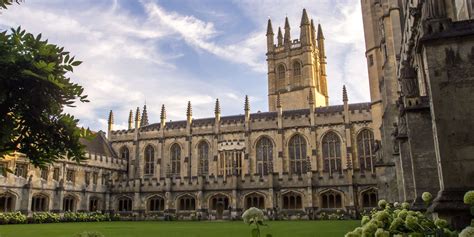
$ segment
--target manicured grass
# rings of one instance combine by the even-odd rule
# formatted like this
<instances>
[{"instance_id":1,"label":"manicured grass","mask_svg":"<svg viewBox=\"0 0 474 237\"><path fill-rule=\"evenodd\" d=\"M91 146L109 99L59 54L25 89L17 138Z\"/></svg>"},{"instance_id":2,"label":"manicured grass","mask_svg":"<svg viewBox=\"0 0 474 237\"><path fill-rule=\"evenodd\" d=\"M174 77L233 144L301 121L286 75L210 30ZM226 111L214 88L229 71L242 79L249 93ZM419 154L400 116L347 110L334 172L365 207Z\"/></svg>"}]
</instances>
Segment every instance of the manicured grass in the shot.
<instances>
[{"instance_id":1,"label":"manicured grass","mask_svg":"<svg viewBox=\"0 0 474 237\"><path fill-rule=\"evenodd\" d=\"M99 231L107 237L210 237L249 237L251 228L241 221L203 222L170 222L144 221L142 222L112 222L90 223L66 223L44 224L6 225L0 226L0 236L3 237L72 237L77 233L84 231ZM268 222L268 227L262 227L262 237L270 233L275 237L314 237L318 236L325 237L339 237L358 226L361 221L274 221Z\"/></svg>"}]
</instances>

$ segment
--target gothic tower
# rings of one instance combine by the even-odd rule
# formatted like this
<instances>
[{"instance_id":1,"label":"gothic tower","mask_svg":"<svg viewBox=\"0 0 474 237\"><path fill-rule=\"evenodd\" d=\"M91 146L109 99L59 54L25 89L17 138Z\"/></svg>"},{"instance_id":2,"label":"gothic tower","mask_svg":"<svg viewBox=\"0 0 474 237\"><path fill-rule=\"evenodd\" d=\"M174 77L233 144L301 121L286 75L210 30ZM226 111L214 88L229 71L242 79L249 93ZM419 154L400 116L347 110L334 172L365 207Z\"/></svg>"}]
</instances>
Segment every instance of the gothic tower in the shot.
<instances>
[{"instance_id":1,"label":"gothic tower","mask_svg":"<svg viewBox=\"0 0 474 237\"><path fill-rule=\"evenodd\" d=\"M284 40L280 28L278 28L277 44L274 44L274 35L271 20L268 20L267 33L267 51L268 75L268 89L269 111L277 111L277 107L276 102L278 94L280 94L280 104L284 110L309 109L308 98L309 93L312 93L316 106L328 106L328 98L326 76L326 57L324 47L324 37L320 24L316 33L314 23L309 18L304 8L300 25L300 39L291 40L290 27L288 18L285 19L284 34Z\"/></svg>"}]
</instances>

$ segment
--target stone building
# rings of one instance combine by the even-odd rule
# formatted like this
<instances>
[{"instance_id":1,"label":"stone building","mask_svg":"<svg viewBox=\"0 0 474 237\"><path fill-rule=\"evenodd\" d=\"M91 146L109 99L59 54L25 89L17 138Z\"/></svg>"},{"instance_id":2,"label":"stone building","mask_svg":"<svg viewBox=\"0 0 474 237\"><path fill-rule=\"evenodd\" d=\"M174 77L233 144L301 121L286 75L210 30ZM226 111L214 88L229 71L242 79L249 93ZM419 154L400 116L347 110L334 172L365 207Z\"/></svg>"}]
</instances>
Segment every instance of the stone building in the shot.
<instances>
[{"instance_id":1,"label":"stone building","mask_svg":"<svg viewBox=\"0 0 474 237\"><path fill-rule=\"evenodd\" d=\"M381 100L381 114L375 115L373 110L374 126L379 126L382 137L381 159L376 164L377 170L395 169L394 176L387 176L390 180L378 179L392 187L384 189L379 181L379 195L390 199L412 202L415 208L425 208L421 199L421 194L427 191L438 195L429 210L435 214L450 219L453 225L460 227L469 223L468 207L461 202L465 192L474 189L474 138L471 133L474 129L473 109L474 75L474 0L412 0L408 1L388 0L361 0L367 51L369 75L373 104Z\"/></svg>"},{"instance_id":2,"label":"stone building","mask_svg":"<svg viewBox=\"0 0 474 237\"><path fill-rule=\"evenodd\" d=\"M221 116L219 100L215 102L214 117L193 119L191 102L187 103L186 120L167 122L165 106L161 107L161 114L159 123L149 123L147 109L130 111L128 130L113 130L114 118L110 111L107 139L101 131L93 141L86 141L89 159L80 164L63 160L41 170L33 167L21 156L8 158L1 164L16 172L0 176L0 211L20 210L26 213L38 211L85 211L102 210L142 216L174 214L182 217L197 216L204 218L229 218L240 215L242 211L252 206L264 209L270 214L311 218L321 211L328 212L342 210L352 214L375 206L378 198L377 180L385 174L376 173L372 104L368 103L349 104L348 92L343 88L342 105L328 106L326 60L322 27L314 25L304 9L300 26L300 39L290 39L290 24L286 18L284 37L279 27L275 45L272 23L268 21L267 44L269 112L250 113L250 101L245 97L243 115Z\"/></svg>"}]
</instances>

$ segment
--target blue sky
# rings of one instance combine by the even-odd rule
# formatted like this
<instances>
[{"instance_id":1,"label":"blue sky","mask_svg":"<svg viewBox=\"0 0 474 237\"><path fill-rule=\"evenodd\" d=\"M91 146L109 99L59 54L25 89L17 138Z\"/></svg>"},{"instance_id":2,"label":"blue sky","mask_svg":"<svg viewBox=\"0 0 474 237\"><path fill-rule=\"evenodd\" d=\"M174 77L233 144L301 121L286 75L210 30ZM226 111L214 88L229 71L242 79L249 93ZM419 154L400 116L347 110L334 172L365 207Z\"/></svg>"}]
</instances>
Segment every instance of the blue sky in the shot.
<instances>
[{"instance_id":1,"label":"blue sky","mask_svg":"<svg viewBox=\"0 0 474 237\"><path fill-rule=\"evenodd\" d=\"M11 7L0 15L0 30L20 25L30 33L41 34L51 42L63 46L84 63L78 67L71 76L73 80L84 86L91 102L66 110L80 119L80 124L95 130L105 130L108 111L112 109L115 115L115 129L126 128L129 110L147 104L150 122L158 122L161 103L166 105L168 120L185 120L187 100L192 102L194 118L212 117L215 99L219 98L223 115L242 114L245 94L250 96L251 112L267 111L266 42L265 33L268 16L272 19L274 30L283 25L285 16L289 16L292 38L298 38L302 9L306 8L311 18L322 24L326 42L330 104L342 104L342 84L347 85L350 103L369 101L369 92L360 2L356 0L241 0L237 1L211 0L114 0L73 0L69 1L51 0L29 0Z\"/></svg>"}]
</instances>

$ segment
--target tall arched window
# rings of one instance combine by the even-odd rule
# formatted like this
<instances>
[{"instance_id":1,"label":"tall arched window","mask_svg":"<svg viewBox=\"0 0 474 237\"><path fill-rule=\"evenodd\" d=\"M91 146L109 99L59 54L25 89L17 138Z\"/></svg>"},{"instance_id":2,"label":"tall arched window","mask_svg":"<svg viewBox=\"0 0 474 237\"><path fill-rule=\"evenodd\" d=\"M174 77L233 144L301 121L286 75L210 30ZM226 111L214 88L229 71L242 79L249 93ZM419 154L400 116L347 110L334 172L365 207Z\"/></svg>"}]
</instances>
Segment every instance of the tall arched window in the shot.
<instances>
[{"instance_id":1,"label":"tall arched window","mask_svg":"<svg viewBox=\"0 0 474 237\"><path fill-rule=\"evenodd\" d=\"M96 197L91 197L89 201L89 211L92 212L98 211L100 207L99 199L100 201L100 199Z\"/></svg>"},{"instance_id":2,"label":"tall arched window","mask_svg":"<svg viewBox=\"0 0 474 237\"><path fill-rule=\"evenodd\" d=\"M360 132L359 133L357 137L357 142L359 161L360 168L361 172L368 170L373 172L373 160L375 159L374 148L374 137L373 132L367 129L365 129Z\"/></svg>"},{"instance_id":3,"label":"tall arched window","mask_svg":"<svg viewBox=\"0 0 474 237\"><path fill-rule=\"evenodd\" d=\"M294 61L293 66L293 75L296 76L301 76L301 63L298 61Z\"/></svg>"},{"instance_id":4,"label":"tall arched window","mask_svg":"<svg viewBox=\"0 0 474 237\"><path fill-rule=\"evenodd\" d=\"M342 208L342 201L341 194L338 193L333 191L328 191L322 194L321 195L321 207L324 208Z\"/></svg>"},{"instance_id":5,"label":"tall arched window","mask_svg":"<svg viewBox=\"0 0 474 237\"><path fill-rule=\"evenodd\" d=\"M195 210L195 201L194 197L193 197L189 195L186 195L178 199L179 204L178 206L178 210L183 211L188 211Z\"/></svg>"},{"instance_id":6,"label":"tall arched window","mask_svg":"<svg viewBox=\"0 0 474 237\"><path fill-rule=\"evenodd\" d=\"M257 164L256 166L257 170L257 174L262 175L266 175L270 172L272 172L272 166L271 168L273 157L273 145L270 139L263 137L257 143L256 148Z\"/></svg>"},{"instance_id":7,"label":"tall arched window","mask_svg":"<svg viewBox=\"0 0 474 237\"><path fill-rule=\"evenodd\" d=\"M5 194L0 194L0 212L10 212L14 211L15 205L15 196L9 193L3 193Z\"/></svg>"},{"instance_id":8,"label":"tall arched window","mask_svg":"<svg viewBox=\"0 0 474 237\"><path fill-rule=\"evenodd\" d=\"M372 189L365 191L361 194L362 198L362 206L365 207L376 207L377 205L377 192L375 189Z\"/></svg>"},{"instance_id":9,"label":"tall arched window","mask_svg":"<svg viewBox=\"0 0 474 237\"><path fill-rule=\"evenodd\" d=\"M129 149L125 146L124 146L120 148L120 158L127 160L129 160Z\"/></svg>"},{"instance_id":10,"label":"tall arched window","mask_svg":"<svg viewBox=\"0 0 474 237\"><path fill-rule=\"evenodd\" d=\"M31 207L31 211L36 212L43 212L48 211L49 205L49 200L47 196L41 194L37 194L32 197Z\"/></svg>"},{"instance_id":11,"label":"tall arched window","mask_svg":"<svg viewBox=\"0 0 474 237\"><path fill-rule=\"evenodd\" d=\"M209 150L209 146L207 142L203 141L201 141L198 146L198 151L199 167L199 171L201 175L207 175L209 170L208 166L209 162L208 157Z\"/></svg>"},{"instance_id":12,"label":"tall arched window","mask_svg":"<svg viewBox=\"0 0 474 237\"><path fill-rule=\"evenodd\" d=\"M145 149L145 159L144 174L147 175L153 175L154 173L154 153L154 148L150 145L148 145Z\"/></svg>"},{"instance_id":13,"label":"tall arched window","mask_svg":"<svg viewBox=\"0 0 474 237\"><path fill-rule=\"evenodd\" d=\"M290 173L299 174L303 174L301 173L306 172L304 164L305 164L306 154L306 142L304 138L300 135L295 135L290 139L289 144L289 149L290 169Z\"/></svg>"},{"instance_id":14,"label":"tall arched window","mask_svg":"<svg viewBox=\"0 0 474 237\"><path fill-rule=\"evenodd\" d=\"M278 79L284 79L285 77L286 69L285 71L285 66L282 64L281 64L277 67L277 71Z\"/></svg>"},{"instance_id":15,"label":"tall arched window","mask_svg":"<svg viewBox=\"0 0 474 237\"><path fill-rule=\"evenodd\" d=\"M330 172L331 174L335 172L342 172L341 159L341 143L339 137L336 133L332 132L330 132L326 134L322 140L323 161L324 165L324 171L326 172Z\"/></svg>"},{"instance_id":16,"label":"tall arched window","mask_svg":"<svg viewBox=\"0 0 474 237\"><path fill-rule=\"evenodd\" d=\"M285 194L282 196L283 205L283 209L291 210L294 209L302 209L302 198L300 194L294 192L290 192Z\"/></svg>"},{"instance_id":17,"label":"tall arched window","mask_svg":"<svg viewBox=\"0 0 474 237\"><path fill-rule=\"evenodd\" d=\"M248 209L252 207L257 207L255 208L264 209L265 207L265 199L263 195L255 193L254 193L247 195L245 198L245 203L246 209Z\"/></svg>"},{"instance_id":18,"label":"tall arched window","mask_svg":"<svg viewBox=\"0 0 474 237\"><path fill-rule=\"evenodd\" d=\"M63 211L67 212L71 212L75 211L76 207L76 202L74 197L72 196L67 196L63 198Z\"/></svg>"},{"instance_id":19,"label":"tall arched window","mask_svg":"<svg viewBox=\"0 0 474 237\"><path fill-rule=\"evenodd\" d=\"M148 201L148 211L154 212L159 211L163 211L164 209L164 200L162 197L158 196L152 196Z\"/></svg>"},{"instance_id":20,"label":"tall arched window","mask_svg":"<svg viewBox=\"0 0 474 237\"><path fill-rule=\"evenodd\" d=\"M217 210L219 206L225 210L228 209L229 205L229 199L227 196L220 194L219 194L212 196L210 199L210 209L213 210Z\"/></svg>"},{"instance_id":21,"label":"tall arched window","mask_svg":"<svg viewBox=\"0 0 474 237\"><path fill-rule=\"evenodd\" d=\"M132 199L128 197L120 197L118 201L118 207L117 207L119 212L128 212L132 211Z\"/></svg>"},{"instance_id":22,"label":"tall arched window","mask_svg":"<svg viewBox=\"0 0 474 237\"><path fill-rule=\"evenodd\" d=\"M173 144L171 147L170 151L171 155L171 174L175 176L179 176L180 174L180 170L181 152L181 147L177 144Z\"/></svg>"}]
</instances>

